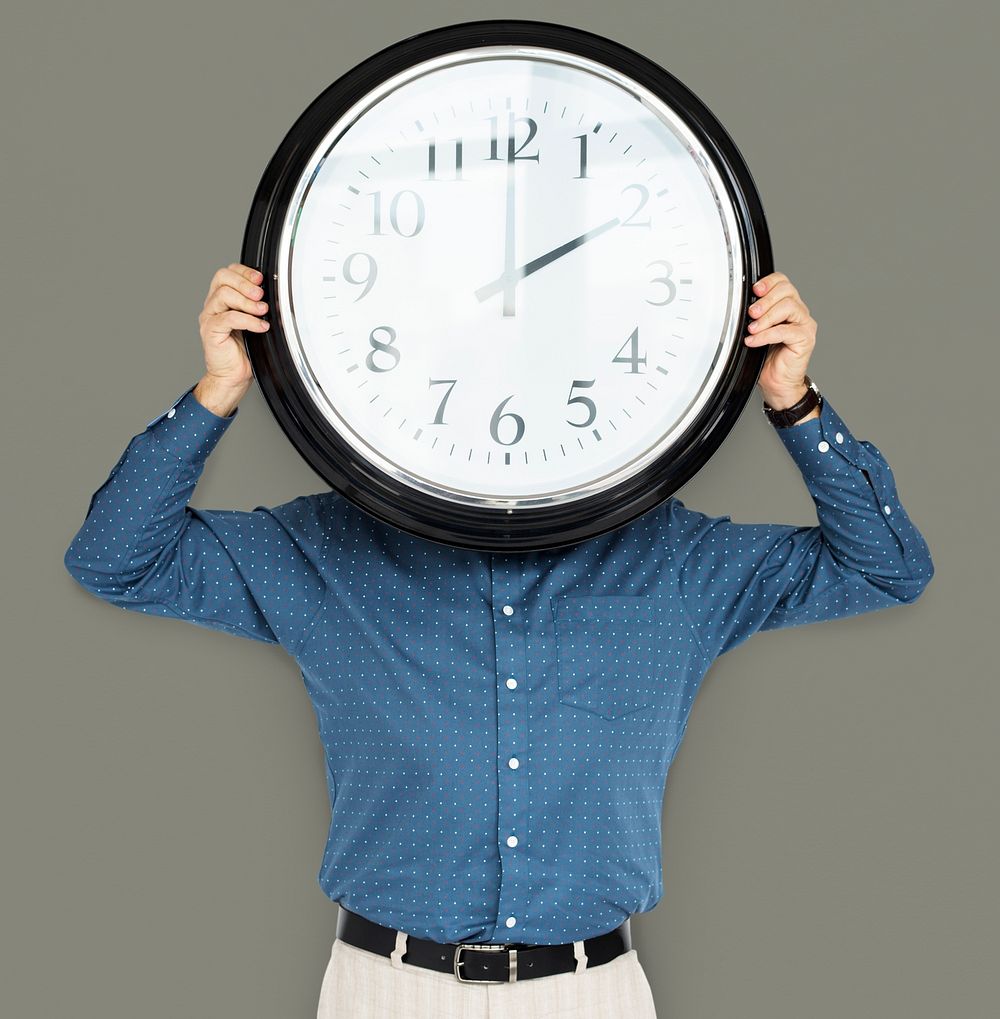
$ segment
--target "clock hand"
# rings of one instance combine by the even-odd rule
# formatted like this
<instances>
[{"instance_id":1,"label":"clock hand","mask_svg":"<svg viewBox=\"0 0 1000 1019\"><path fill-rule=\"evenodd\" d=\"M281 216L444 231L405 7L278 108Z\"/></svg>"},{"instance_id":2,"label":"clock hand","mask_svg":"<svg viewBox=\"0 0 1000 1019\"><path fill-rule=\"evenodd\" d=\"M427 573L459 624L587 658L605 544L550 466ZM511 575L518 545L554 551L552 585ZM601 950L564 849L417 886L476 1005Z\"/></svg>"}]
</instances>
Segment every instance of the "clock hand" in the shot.
<instances>
[{"instance_id":1,"label":"clock hand","mask_svg":"<svg viewBox=\"0 0 1000 1019\"><path fill-rule=\"evenodd\" d=\"M513 288L520 279L532 274L588 241L594 239L620 223L620 219L616 217L600 225L519 267L508 270L494 281L476 290L475 294L480 302L500 291L504 290L506 303L508 293L512 295Z\"/></svg>"},{"instance_id":2,"label":"clock hand","mask_svg":"<svg viewBox=\"0 0 1000 1019\"><path fill-rule=\"evenodd\" d=\"M504 254L504 275L500 278L506 281L503 285L503 317L509 317L515 314L514 306L516 281L513 277L515 266L515 164L513 153L509 150L506 165L506 212ZM508 149L513 147L511 138Z\"/></svg>"}]
</instances>

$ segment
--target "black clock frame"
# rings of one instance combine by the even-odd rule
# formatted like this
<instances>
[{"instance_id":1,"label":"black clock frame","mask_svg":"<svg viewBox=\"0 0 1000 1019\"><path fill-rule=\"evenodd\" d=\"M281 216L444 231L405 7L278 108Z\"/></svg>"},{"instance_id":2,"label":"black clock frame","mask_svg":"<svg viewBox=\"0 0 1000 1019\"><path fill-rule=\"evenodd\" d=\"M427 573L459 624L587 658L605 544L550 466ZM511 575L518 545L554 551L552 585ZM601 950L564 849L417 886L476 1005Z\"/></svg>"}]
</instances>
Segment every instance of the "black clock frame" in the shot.
<instances>
[{"instance_id":1,"label":"black clock frame","mask_svg":"<svg viewBox=\"0 0 1000 1019\"><path fill-rule=\"evenodd\" d=\"M712 157L733 202L746 264L742 284L743 332L745 336L753 282L773 271L770 237L759 194L745 161L721 123L695 94L661 66L622 44L576 28L546 22L523 20L482 20L424 31L376 52L328 86L296 120L267 165L256 190L244 235L241 262L261 269L270 329L265 333L246 333L244 339L255 377L274 416L297 451L332 488L365 512L406 532L447 545L496 552L527 552L568 546L618 528L664 502L707 463L737 421L757 382L768 348L735 344L712 398L672 448L646 468L613 488L561 505L513 510L466 505L431 497L390 476L365 459L334 430L312 401L297 371L284 338L276 287L280 228L301 171L332 124L357 101L388 78L417 63L458 50L505 44L544 46L595 59L637 81L677 109Z\"/></svg>"}]
</instances>

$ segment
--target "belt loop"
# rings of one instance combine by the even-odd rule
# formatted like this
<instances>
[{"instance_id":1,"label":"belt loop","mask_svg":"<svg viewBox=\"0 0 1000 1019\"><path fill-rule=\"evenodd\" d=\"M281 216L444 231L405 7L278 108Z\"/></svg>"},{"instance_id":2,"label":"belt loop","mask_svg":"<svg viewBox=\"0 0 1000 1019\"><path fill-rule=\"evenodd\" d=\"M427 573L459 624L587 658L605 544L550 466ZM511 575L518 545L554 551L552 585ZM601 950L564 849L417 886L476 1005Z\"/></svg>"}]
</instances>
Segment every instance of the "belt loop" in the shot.
<instances>
[{"instance_id":1,"label":"belt loop","mask_svg":"<svg viewBox=\"0 0 1000 1019\"><path fill-rule=\"evenodd\" d=\"M397 929L396 934L395 947L390 955L390 960L393 967L399 969L403 968L402 956L406 953L406 948L408 933Z\"/></svg>"},{"instance_id":2,"label":"belt loop","mask_svg":"<svg viewBox=\"0 0 1000 1019\"><path fill-rule=\"evenodd\" d=\"M586 969L588 961L588 957L585 952L583 940L577 940L573 942L574 952L574 956L576 960L576 966L575 973L579 974Z\"/></svg>"}]
</instances>

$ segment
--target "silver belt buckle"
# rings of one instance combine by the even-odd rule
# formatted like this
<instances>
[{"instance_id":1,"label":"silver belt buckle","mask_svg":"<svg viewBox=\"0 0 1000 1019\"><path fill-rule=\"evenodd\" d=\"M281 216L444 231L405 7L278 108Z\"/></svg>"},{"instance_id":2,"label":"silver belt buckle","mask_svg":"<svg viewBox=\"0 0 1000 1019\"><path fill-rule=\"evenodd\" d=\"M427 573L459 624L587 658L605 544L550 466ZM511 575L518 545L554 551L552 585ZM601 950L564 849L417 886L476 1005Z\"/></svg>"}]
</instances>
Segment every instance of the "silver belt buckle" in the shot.
<instances>
[{"instance_id":1,"label":"silver belt buckle","mask_svg":"<svg viewBox=\"0 0 1000 1019\"><path fill-rule=\"evenodd\" d=\"M516 981L517 950L502 944L487 944L468 943L457 946L454 956L454 974L459 981L486 984L497 984ZM507 950L509 954L509 980L494 980L463 977L459 968L463 963L460 957L463 950L492 951L502 951Z\"/></svg>"}]
</instances>

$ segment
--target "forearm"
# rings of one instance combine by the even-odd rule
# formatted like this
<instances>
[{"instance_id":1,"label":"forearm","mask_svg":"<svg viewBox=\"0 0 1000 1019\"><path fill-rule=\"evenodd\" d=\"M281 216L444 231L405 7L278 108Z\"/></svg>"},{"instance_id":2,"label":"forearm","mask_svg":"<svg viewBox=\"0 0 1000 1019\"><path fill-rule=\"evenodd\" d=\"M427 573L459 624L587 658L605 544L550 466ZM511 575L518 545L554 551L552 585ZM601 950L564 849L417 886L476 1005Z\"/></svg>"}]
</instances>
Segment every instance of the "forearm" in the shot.
<instances>
[{"instance_id":1,"label":"forearm","mask_svg":"<svg viewBox=\"0 0 1000 1019\"><path fill-rule=\"evenodd\" d=\"M822 407L795 425L775 430L800 469L815 503L824 542L840 566L895 590L902 597L915 596L934 573L927 544L902 505L891 468L874 443L856 439L827 399Z\"/></svg>"}]
</instances>

